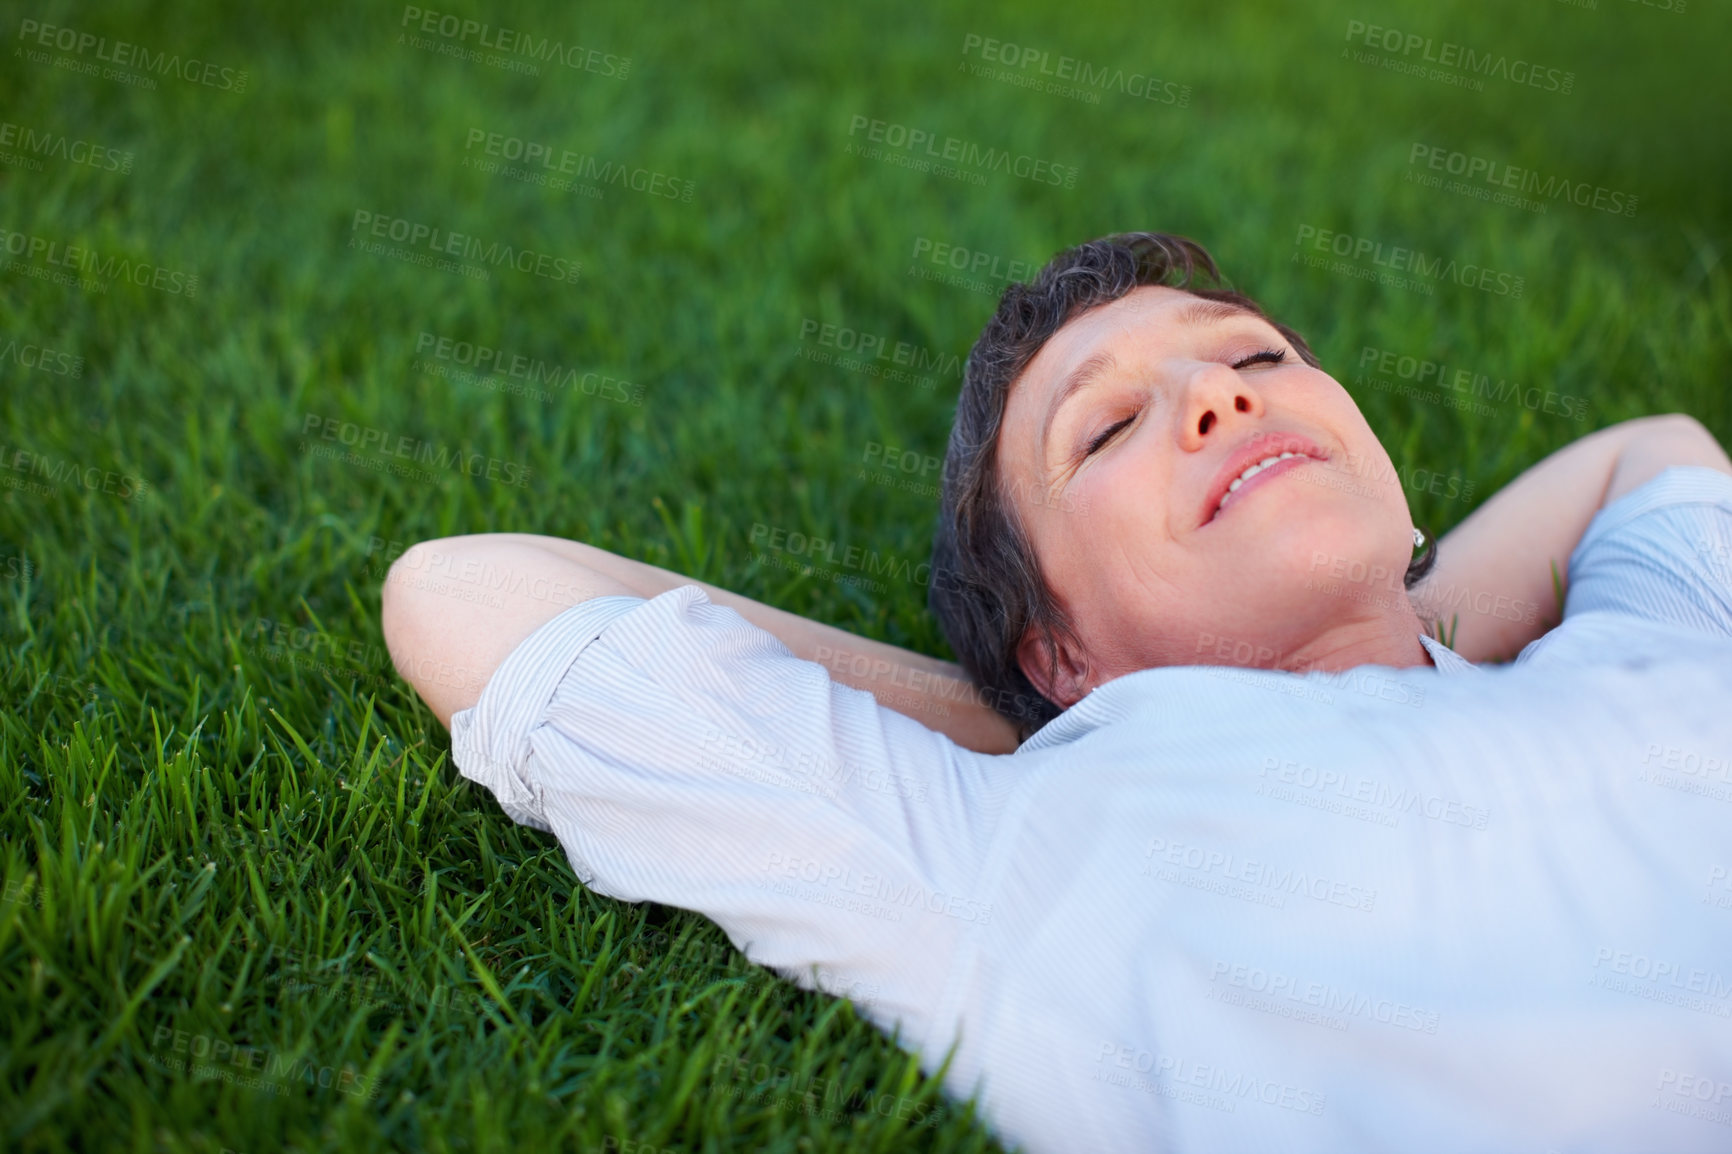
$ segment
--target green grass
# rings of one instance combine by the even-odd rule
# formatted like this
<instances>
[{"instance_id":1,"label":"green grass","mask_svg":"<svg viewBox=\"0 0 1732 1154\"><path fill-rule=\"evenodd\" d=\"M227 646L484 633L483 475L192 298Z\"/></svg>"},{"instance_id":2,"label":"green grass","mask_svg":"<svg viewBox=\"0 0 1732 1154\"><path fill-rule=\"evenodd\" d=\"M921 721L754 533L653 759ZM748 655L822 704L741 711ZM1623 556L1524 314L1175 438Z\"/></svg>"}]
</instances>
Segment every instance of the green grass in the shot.
<instances>
[{"instance_id":1,"label":"green grass","mask_svg":"<svg viewBox=\"0 0 1732 1154\"><path fill-rule=\"evenodd\" d=\"M194 297L119 282L98 293L0 269L0 338L83 358L76 378L0 358L0 440L8 463L46 461L52 479L0 468L0 820L0 1148L21 1150L600 1149L606 1136L678 1151L996 1149L980 1124L954 1105L924 1128L885 1115L903 1098L930 1112L939 1088L849 1006L757 974L697 915L601 899L579 887L553 838L516 826L451 768L446 733L390 671L377 624L382 540L508 529L577 537L875 637L949 656L914 584L872 594L753 562L750 527L768 524L924 561L936 502L877 482L862 462L869 441L941 456L958 380L942 372L927 390L803 358L802 321L843 325L945 356L967 352L993 297L907 275L918 237L1022 261L1111 230L1154 227L1203 239L1239 286L1307 335L1402 465L1453 481L1409 494L1417 519L1440 534L1528 464L1590 429L1652 411L1687 410L1729 442L1727 273L1726 15L1703 3L1677 15L1632 3L1485 5L1124 4L1113 14L1025 3L941 16L912 0L853 15L754 2L704 21L677 7L516 5L462 14L631 57L625 80L551 67L534 78L397 45L400 10L44 5L25 17L249 71L243 95L170 78L148 92L20 56L14 16L0 88L0 120L134 153L124 174L58 160L0 168L0 228L199 276ZM1353 18L1575 71L1569 96L1493 81L1479 94L1341 58ZM358 209L582 261L576 285L500 270L484 283L359 252L346 244ZM1633 218L1557 203L1539 215L1405 182L1416 140L1641 197ZM1295 263L1294 236L1309 224L1523 276L1520 300L1444 283L1429 296ZM487 175L463 164L476 127L690 180L690 204L610 186L600 201ZM1108 92L1096 106L959 71L971 32L1190 86L1183 109ZM848 154L855 114L1078 167L1070 190L996 174L975 185ZM474 388L415 367L423 331L640 384L641 406L565 391L549 402ZM458 476L439 486L302 451L307 415L456 447L529 470L527 484ZM1582 398L1581 423L1511 402L1469 413L1355 382L1367 346ZM255 1088L167 1070L177 1032L259 1052L277 1080ZM752 1095L751 1064L834 1080L839 1120ZM370 1098L280 1073L284 1067L364 1080Z\"/></svg>"}]
</instances>

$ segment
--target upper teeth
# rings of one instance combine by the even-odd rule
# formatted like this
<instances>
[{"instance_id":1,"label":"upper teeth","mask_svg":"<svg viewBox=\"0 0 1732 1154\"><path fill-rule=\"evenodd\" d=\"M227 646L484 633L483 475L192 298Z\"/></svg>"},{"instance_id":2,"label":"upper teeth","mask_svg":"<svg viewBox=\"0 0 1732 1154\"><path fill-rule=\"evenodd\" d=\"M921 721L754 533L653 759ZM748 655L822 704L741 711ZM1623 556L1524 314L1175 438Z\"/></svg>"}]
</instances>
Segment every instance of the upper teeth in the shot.
<instances>
[{"instance_id":1,"label":"upper teeth","mask_svg":"<svg viewBox=\"0 0 1732 1154\"><path fill-rule=\"evenodd\" d=\"M1269 456L1249 466L1236 478L1230 484L1226 494L1224 494L1220 505L1224 505L1228 495L1237 490L1243 483L1263 470L1275 464L1281 460L1304 455L1299 453L1289 452L1283 452L1277 456Z\"/></svg>"}]
</instances>

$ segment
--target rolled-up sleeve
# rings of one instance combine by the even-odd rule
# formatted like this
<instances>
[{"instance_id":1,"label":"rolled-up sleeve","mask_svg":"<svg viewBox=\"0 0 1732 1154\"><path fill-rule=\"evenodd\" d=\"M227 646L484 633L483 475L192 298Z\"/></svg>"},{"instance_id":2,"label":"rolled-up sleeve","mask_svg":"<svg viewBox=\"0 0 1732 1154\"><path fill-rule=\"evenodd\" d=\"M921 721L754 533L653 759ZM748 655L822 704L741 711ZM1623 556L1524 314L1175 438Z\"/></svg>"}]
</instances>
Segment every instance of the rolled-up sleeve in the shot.
<instances>
[{"instance_id":1,"label":"rolled-up sleeve","mask_svg":"<svg viewBox=\"0 0 1732 1154\"><path fill-rule=\"evenodd\" d=\"M451 721L453 759L464 776L488 788L512 820L545 831L551 831L540 792L526 771L531 748L530 733L541 724L548 705L573 662L616 618L645 603L643 597L603 596L581 603L552 620L513 650L495 672L476 707L453 714Z\"/></svg>"},{"instance_id":2,"label":"rolled-up sleeve","mask_svg":"<svg viewBox=\"0 0 1732 1154\"><path fill-rule=\"evenodd\" d=\"M688 584L650 599L608 596L574 607L523 642L497 670L475 707L452 717L453 758L464 775L486 786L513 819L556 834L582 882L598 893L629 901L652 900L697 911L715 920L748 956L809 987L849 995L883 1025L900 1024L913 1042L925 1034L960 945L992 916L991 897L975 890L985 846L1006 793L1008 773L989 774L986 766L1015 760L976 755L795 656L775 638Z\"/></svg>"},{"instance_id":3,"label":"rolled-up sleeve","mask_svg":"<svg viewBox=\"0 0 1732 1154\"><path fill-rule=\"evenodd\" d=\"M1717 637L1732 637L1732 476L1703 466L1672 467L1598 511L1571 557L1565 618L1581 613L1607 612L1675 626Z\"/></svg>"}]
</instances>

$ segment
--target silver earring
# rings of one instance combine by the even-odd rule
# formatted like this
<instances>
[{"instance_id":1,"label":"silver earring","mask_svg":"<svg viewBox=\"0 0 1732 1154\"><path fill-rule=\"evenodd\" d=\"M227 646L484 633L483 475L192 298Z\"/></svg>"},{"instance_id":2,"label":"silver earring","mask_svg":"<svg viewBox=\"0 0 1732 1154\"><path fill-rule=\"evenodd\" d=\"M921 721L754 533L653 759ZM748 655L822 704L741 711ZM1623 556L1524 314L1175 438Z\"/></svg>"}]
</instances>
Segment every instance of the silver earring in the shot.
<instances>
[{"instance_id":1,"label":"silver earring","mask_svg":"<svg viewBox=\"0 0 1732 1154\"><path fill-rule=\"evenodd\" d=\"M1424 547L1426 539L1424 534L1419 528L1415 527L1413 531L1414 547L1417 550Z\"/></svg>"}]
</instances>

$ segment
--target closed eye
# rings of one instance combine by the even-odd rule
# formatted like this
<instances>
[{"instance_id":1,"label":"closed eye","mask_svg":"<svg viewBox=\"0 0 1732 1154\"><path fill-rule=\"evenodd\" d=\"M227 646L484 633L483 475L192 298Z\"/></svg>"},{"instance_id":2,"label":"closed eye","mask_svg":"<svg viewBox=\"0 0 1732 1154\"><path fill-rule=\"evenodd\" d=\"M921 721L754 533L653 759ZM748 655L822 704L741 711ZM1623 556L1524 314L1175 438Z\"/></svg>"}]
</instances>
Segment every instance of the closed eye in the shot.
<instances>
[{"instance_id":1,"label":"closed eye","mask_svg":"<svg viewBox=\"0 0 1732 1154\"><path fill-rule=\"evenodd\" d=\"M1139 414L1135 412L1105 429L1088 443L1083 456L1087 457L1095 454L1114 436L1132 423ZM1230 366L1236 370L1260 363L1280 364L1285 361L1286 353L1284 349L1269 348L1257 351L1241 359Z\"/></svg>"},{"instance_id":2,"label":"closed eye","mask_svg":"<svg viewBox=\"0 0 1732 1154\"><path fill-rule=\"evenodd\" d=\"M1104 446L1107 441L1135 420L1137 414L1133 414L1110 426L1090 442L1083 456L1091 456Z\"/></svg>"},{"instance_id":3,"label":"closed eye","mask_svg":"<svg viewBox=\"0 0 1732 1154\"><path fill-rule=\"evenodd\" d=\"M1234 369L1241 369L1256 363L1282 363L1285 359L1285 350L1279 349L1264 349L1250 355L1233 364Z\"/></svg>"}]
</instances>

